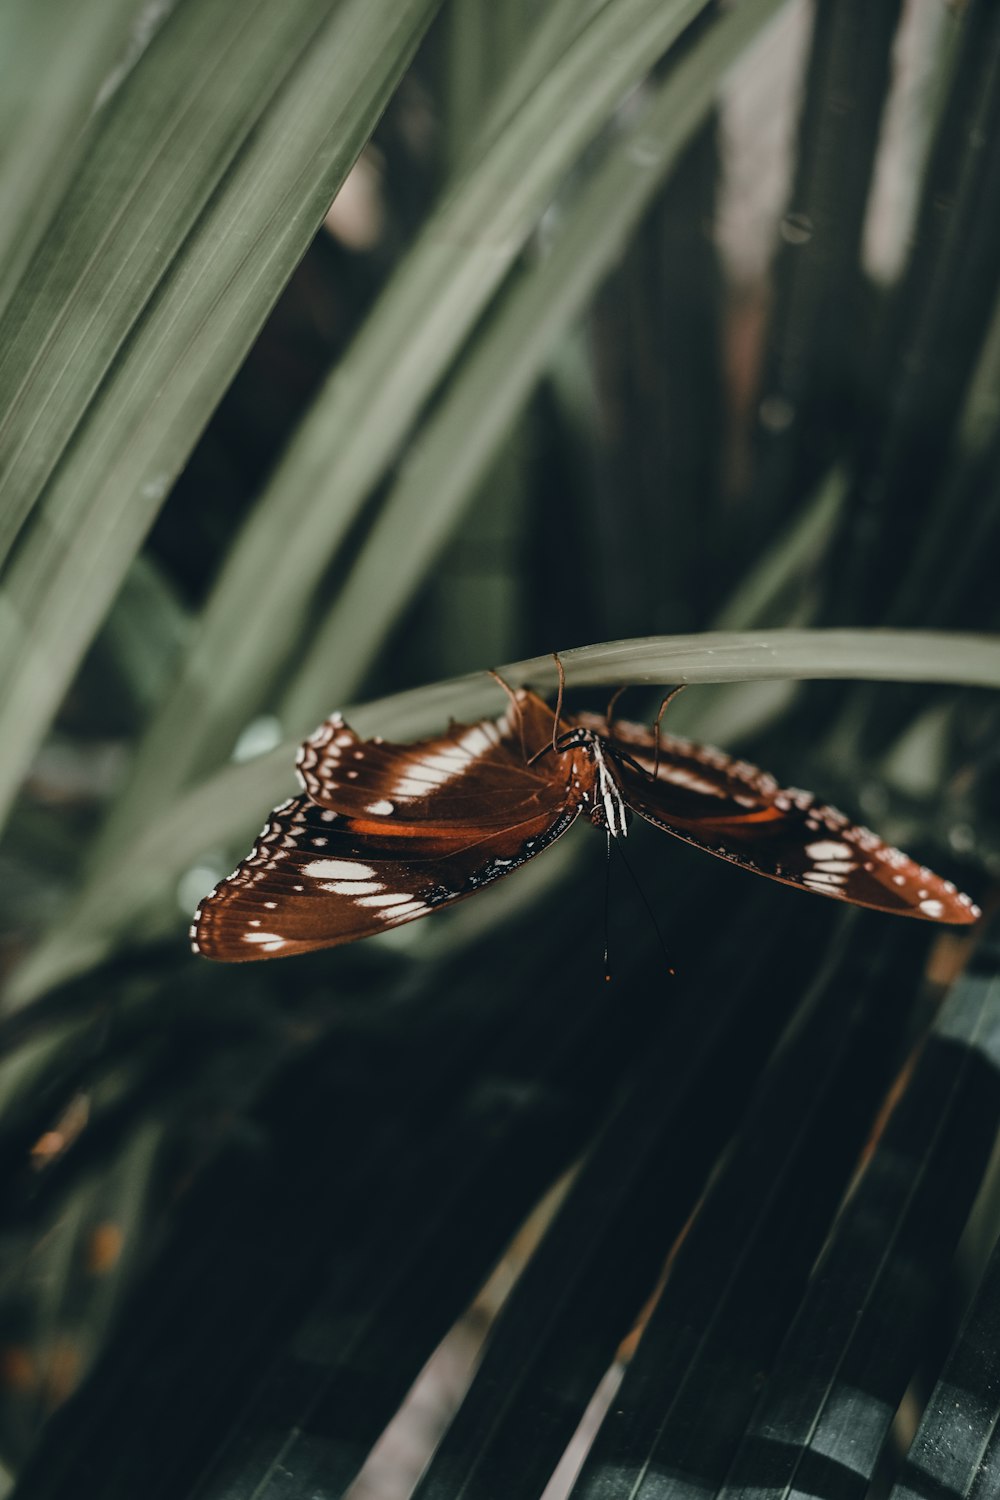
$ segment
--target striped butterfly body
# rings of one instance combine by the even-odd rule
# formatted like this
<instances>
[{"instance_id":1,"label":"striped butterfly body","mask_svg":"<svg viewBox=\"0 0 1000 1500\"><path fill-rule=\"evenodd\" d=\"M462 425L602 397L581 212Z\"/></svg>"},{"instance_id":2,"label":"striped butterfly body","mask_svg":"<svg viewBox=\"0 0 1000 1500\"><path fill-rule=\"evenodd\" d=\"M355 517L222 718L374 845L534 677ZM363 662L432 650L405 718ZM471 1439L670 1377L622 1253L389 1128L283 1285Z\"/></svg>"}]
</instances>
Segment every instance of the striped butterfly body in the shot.
<instances>
[{"instance_id":1,"label":"striped butterfly body","mask_svg":"<svg viewBox=\"0 0 1000 1500\"><path fill-rule=\"evenodd\" d=\"M302 953L370 936L460 900L512 871L555 841L582 814L614 838L625 836L630 813L705 851L786 884L865 907L938 922L969 924L981 915L968 896L805 791L780 788L771 776L715 750L635 724L592 714L563 715L527 689L520 689L503 717L453 726L436 738L405 745L359 739L338 714L327 720L300 748L297 770L304 791L275 810L249 857L199 905L191 931L193 950L215 960L238 961Z\"/></svg>"}]
</instances>

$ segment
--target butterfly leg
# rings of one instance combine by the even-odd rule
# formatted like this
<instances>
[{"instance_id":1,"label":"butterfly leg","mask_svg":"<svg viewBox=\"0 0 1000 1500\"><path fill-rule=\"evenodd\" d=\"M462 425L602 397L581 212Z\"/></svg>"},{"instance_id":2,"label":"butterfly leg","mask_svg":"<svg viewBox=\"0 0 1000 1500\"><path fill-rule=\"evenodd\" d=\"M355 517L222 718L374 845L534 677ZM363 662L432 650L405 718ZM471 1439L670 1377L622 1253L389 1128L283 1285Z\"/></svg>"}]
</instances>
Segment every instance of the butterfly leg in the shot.
<instances>
[{"instance_id":1,"label":"butterfly leg","mask_svg":"<svg viewBox=\"0 0 1000 1500\"><path fill-rule=\"evenodd\" d=\"M606 711L605 716L608 726L609 737L613 738L613 714L616 703L626 690L628 684L622 684L614 693L609 701Z\"/></svg>"},{"instance_id":2,"label":"butterfly leg","mask_svg":"<svg viewBox=\"0 0 1000 1500\"><path fill-rule=\"evenodd\" d=\"M670 702L683 690L686 685L682 683L672 687L662 700L653 726L654 734L654 766L650 778L655 781L658 773L660 754L661 721Z\"/></svg>"},{"instance_id":3,"label":"butterfly leg","mask_svg":"<svg viewBox=\"0 0 1000 1500\"><path fill-rule=\"evenodd\" d=\"M502 677L495 669L489 668L488 673L498 684L506 694L510 701L517 718L520 739L523 757L526 764L530 764L526 744L522 710L515 691Z\"/></svg>"},{"instance_id":4,"label":"butterfly leg","mask_svg":"<svg viewBox=\"0 0 1000 1500\"><path fill-rule=\"evenodd\" d=\"M530 758L526 758L526 765L531 765L550 750L557 754L565 747L560 745L560 725L565 686L565 670L557 652L551 652L558 674L558 690L556 707L554 712L551 743L545 745L534 753Z\"/></svg>"},{"instance_id":5,"label":"butterfly leg","mask_svg":"<svg viewBox=\"0 0 1000 1500\"><path fill-rule=\"evenodd\" d=\"M553 752L557 750L558 727L560 723L565 686L565 670L557 652L552 653L558 674L558 692L553 724L552 746Z\"/></svg>"}]
</instances>

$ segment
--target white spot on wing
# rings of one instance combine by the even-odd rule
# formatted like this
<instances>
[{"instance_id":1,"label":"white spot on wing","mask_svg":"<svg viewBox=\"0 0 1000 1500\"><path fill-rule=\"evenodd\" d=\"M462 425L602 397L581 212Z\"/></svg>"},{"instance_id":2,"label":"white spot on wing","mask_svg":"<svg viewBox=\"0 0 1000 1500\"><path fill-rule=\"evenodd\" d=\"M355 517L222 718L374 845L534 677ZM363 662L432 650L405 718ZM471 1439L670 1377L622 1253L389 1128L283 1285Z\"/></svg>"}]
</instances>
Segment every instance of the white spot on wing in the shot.
<instances>
[{"instance_id":1,"label":"white spot on wing","mask_svg":"<svg viewBox=\"0 0 1000 1500\"><path fill-rule=\"evenodd\" d=\"M386 816L390 815L395 811L394 804L387 799L380 799L367 805L365 810L369 813L379 816Z\"/></svg>"},{"instance_id":2,"label":"white spot on wing","mask_svg":"<svg viewBox=\"0 0 1000 1500\"><path fill-rule=\"evenodd\" d=\"M316 879L327 879L351 881L369 880L375 873L372 868L360 862L335 859L316 859L303 866L303 874Z\"/></svg>"},{"instance_id":3,"label":"white spot on wing","mask_svg":"<svg viewBox=\"0 0 1000 1500\"><path fill-rule=\"evenodd\" d=\"M420 781L405 776L392 788L394 796L407 800L426 796L432 784L425 781Z\"/></svg>"},{"instance_id":4,"label":"white spot on wing","mask_svg":"<svg viewBox=\"0 0 1000 1500\"><path fill-rule=\"evenodd\" d=\"M926 915L933 918L937 918L943 915L944 909L943 903L939 900L931 898L920 901L919 909Z\"/></svg>"},{"instance_id":5,"label":"white spot on wing","mask_svg":"<svg viewBox=\"0 0 1000 1500\"><path fill-rule=\"evenodd\" d=\"M484 754L491 748L491 741L481 726L474 726L462 736L457 744L472 755Z\"/></svg>"},{"instance_id":6,"label":"white spot on wing","mask_svg":"<svg viewBox=\"0 0 1000 1500\"><path fill-rule=\"evenodd\" d=\"M383 909L379 914L386 920L397 920L404 917L423 915L432 909L420 900L413 900L405 904Z\"/></svg>"},{"instance_id":7,"label":"white spot on wing","mask_svg":"<svg viewBox=\"0 0 1000 1500\"><path fill-rule=\"evenodd\" d=\"M806 846L806 852L814 861L825 861L838 860L851 855L851 847L843 843L826 840L821 840Z\"/></svg>"},{"instance_id":8,"label":"white spot on wing","mask_svg":"<svg viewBox=\"0 0 1000 1500\"><path fill-rule=\"evenodd\" d=\"M471 727L456 741L411 761L405 773L392 788L392 796L407 799L425 796L430 789L443 786L463 775L478 757L488 753L497 740L492 737L496 732L492 725Z\"/></svg>"},{"instance_id":9,"label":"white spot on wing","mask_svg":"<svg viewBox=\"0 0 1000 1500\"><path fill-rule=\"evenodd\" d=\"M360 899L358 904L367 907L377 908L410 903L413 898L406 894L387 894L365 896Z\"/></svg>"}]
</instances>

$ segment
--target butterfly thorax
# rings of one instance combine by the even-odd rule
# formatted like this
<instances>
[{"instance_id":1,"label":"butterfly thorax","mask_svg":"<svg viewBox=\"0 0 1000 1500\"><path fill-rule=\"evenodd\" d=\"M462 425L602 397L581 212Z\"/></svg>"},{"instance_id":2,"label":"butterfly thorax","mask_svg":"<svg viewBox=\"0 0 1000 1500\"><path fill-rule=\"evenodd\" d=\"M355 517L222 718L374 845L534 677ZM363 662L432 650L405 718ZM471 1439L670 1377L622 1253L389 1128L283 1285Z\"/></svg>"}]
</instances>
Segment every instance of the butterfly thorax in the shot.
<instances>
[{"instance_id":1,"label":"butterfly thorax","mask_svg":"<svg viewBox=\"0 0 1000 1500\"><path fill-rule=\"evenodd\" d=\"M570 752L569 772L571 789L594 825L605 829L614 837L627 836L627 805L614 751L606 739L588 728L576 725L559 737L557 744L561 753Z\"/></svg>"}]
</instances>

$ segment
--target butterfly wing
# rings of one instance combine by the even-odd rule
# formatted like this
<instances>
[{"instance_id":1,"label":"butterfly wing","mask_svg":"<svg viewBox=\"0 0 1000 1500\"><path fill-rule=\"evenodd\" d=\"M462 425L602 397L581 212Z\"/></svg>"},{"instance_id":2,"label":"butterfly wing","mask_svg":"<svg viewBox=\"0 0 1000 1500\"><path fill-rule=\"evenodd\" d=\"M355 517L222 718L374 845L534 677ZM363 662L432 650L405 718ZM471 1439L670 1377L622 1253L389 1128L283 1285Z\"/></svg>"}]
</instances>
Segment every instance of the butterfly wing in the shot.
<instances>
[{"instance_id":1,"label":"butterfly wing","mask_svg":"<svg viewBox=\"0 0 1000 1500\"><path fill-rule=\"evenodd\" d=\"M449 835L437 829L395 836L383 825L379 837L358 829L352 820L322 809L303 795L276 809L249 857L199 905L190 933L194 950L209 958L230 962L296 954L353 941L415 919L461 899L509 873L558 838L575 820L580 808L560 802L499 827Z\"/></svg>"},{"instance_id":2,"label":"butterfly wing","mask_svg":"<svg viewBox=\"0 0 1000 1500\"><path fill-rule=\"evenodd\" d=\"M361 740L336 715L308 740L300 753L299 772L308 794L290 800L274 812L249 857L199 905L190 934L195 951L216 960L239 961L296 954L353 941L421 917L463 898L512 871L553 842L573 823L581 807L568 790L560 756L545 756L533 767L526 765L517 713L510 719L454 726L437 739L404 746ZM524 736L552 735L553 715L539 699L522 706Z\"/></svg>"},{"instance_id":3,"label":"butterfly wing","mask_svg":"<svg viewBox=\"0 0 1000 1500\"><path fill-rule=\"evenodd\" d=\"M717 749L663 734L658 765L652 732L646 726L582 715L576 721L609 738L619 754L619 772L628 806L646 821L709 852L783 883L874 909L941 922L970 923L981 915L969 897L834 809L817 803L811 794L794 788L782 789L770 775Z\"/></svg>"},{"instance_id":4,"label":"butterfly wing","mask_svg":"<svg viewBox=\"0 0 1000 1500\"><path fill-rule=\"evenodd\" d=\"M307 796L319 805L351 817L357 827L379 835L390 821L397 834L404 825L426 830L428 825L494 827L510 823L511 809L530 809L540 798L548 804L557 785L564 792L565 780L559 757L547 755L533 765L528 764L531 755L553 739L553 711L534 693L521 689L505 716L468 725L456 723L436 738L405 744L360 739L337 713L323 723L299 750L296 769Z\"/></svg>"}]
</instances>

